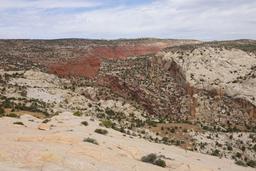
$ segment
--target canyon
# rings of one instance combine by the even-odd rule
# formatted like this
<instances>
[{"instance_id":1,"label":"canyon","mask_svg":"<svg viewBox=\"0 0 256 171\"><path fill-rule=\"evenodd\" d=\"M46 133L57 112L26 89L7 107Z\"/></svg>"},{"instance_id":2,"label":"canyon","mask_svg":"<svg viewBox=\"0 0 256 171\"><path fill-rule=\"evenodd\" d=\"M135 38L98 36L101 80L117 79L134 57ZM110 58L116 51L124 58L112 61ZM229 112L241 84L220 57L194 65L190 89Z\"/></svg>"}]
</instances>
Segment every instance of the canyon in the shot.
<instances>
[{"instance_id":1,"label":"canyon","mask_svg":"<svg viewBox=\"0 0 256 171\"><path fill-rule=\"evenodd\" d=\"M196 40L185 40L144 38L146 39L95 40L77 39L43 40L0 40L0 119L2 130L0 157L0 166L5 170L162 170L253 170L256 164L256 40L241 40L204 42ZM142 162L142 157L150 153L158 154L160 159L165 161L166 166L162 167ZM108 131L107 135L98 135L95 129L103 129ZM88 124L85 128L82 124L83 120ZM7 144L11 144L7 149L3 148ZM68 162L67 158L72 158L72 163ZM120 158L120 163L114 161ZM95 143L89 144L87 140ZM33 159L33 154L38 157Z\"/></svg>"}]
</instances>

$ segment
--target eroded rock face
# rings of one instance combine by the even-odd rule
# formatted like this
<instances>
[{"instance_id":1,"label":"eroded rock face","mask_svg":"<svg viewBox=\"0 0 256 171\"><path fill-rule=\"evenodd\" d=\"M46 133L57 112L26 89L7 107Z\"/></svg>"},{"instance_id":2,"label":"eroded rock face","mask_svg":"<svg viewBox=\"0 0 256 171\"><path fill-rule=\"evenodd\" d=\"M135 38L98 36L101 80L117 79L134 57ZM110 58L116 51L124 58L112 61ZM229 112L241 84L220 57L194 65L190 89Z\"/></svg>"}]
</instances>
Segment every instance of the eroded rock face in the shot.
<instances>
[{"instance_id":1,"label":"eroded rock face","mask_svg":"<svg viewBox=\"0 0 256 171\"><path fill-rule=\"evenodd\" d=\"M182 85L182 80L178 80L179 74L178 69L170 63L170 68L163 69L166 64L162 64L158 59L153 56L145 56L147 57L134 58L130 58L126 60L112 61L107 61L103 64L98 76L97 77L98 84L109 87L115 92L124 97L128 99L133 100L142 105L147 111L149 113L153 115L157 115L168 116L172 118L180 118L185 119L188 115L187 116L188 111L186 110L187 103L185 99L187 98L185 89Z\"/></svg>"},{"instance_id":2,"label":"eroded rock face","mask_svg":"<svg viewBox=\"0 0 256 171\"><path fill-rule=\"evenodd\" d=\"M206 47L202 45L191 50L177 49L170 49L169 51L161 52L156 55L130 58L124 61L123 60L113 61L109 60L104 62L97 77L98 84L109 87L113 91L126 98L135 101L143 106L149 114L165 116L173 119L195 121L199 119L203 122L209 123L212 125L218 125L227 129L237 128L243 130L256 127L256 110L255 106L256 102L256 91L255 87L256 83L256 57L254 53L249 53L239 49L229 49L209 46Z\"/></svg>"},{"instance_id":3,"label":"eroded rock face","mask_svg":"<svg viewBox=\"0 0 256 171\"><path fill-rule=\"evenodd\" d=\"M198 48L194 50L190 53L183 54L180 52L166 54L165 58L169 57L180 66L181 66L187 81L193 86L199 89L224 89L225 93L231 96L235 96L238 98L243 97L247 100L256 105L256 92L255 88L256 82L256 56L253 54L249 54L244 51L237 49L233 49L229 50L220 48L202 48Z\"/></svg>"},{"instance_id":4,"label":"eroded rock face","mask_svg":"<svg viewBox=\"0 0 256 171\"><path fill-rule=\"evenodd\" d=\"M203 118L208 122L220 123L224 127L227 125L232 127L236 126L241 127L255 126L256 113L256 91L255 87L256 83L256 72L255 68L256 62L256 57L254 53L250 53L237 49L230 49L211 47L199 47L189 51L170 51L163 55L162 60L174 63L179 66L181 75L183 75L183 78L187 85L187 92L191 101L190 114L198 118Z\"/></svg>"}]
</instances>

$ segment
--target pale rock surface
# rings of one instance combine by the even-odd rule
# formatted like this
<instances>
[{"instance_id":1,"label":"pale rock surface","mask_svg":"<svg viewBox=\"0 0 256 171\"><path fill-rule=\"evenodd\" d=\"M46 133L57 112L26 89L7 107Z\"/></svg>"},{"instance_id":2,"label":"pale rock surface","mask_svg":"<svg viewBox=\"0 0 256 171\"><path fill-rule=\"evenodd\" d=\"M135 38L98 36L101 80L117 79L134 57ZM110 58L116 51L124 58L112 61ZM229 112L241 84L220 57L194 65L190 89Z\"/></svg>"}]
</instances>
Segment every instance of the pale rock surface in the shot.
<instances>
[{"instance_id":1,"label":"pale rock surface","mask_svg":"<svg viewBox=\"0 0 256 171\"><path fill-rule=\"evenodd\" d=\"M91 121L89 117L77 117L68 112L65 112L53 117L50 122L44 125L51 125L51 129L39 130L38 126L42 124L42 120L33 117L28 115L23 115L20 119L4 117L0 119L0 170L3 171L77 171L83 171L87 170L94 171L132 171L136 170L141 171L153 171L157 170L176 171L217 171L221 170L226 171L253 171L254 169L247 167L241 167L233 163L233 161L226 159L220 159L216 157L201 154L184 150L177 147L154 143L151 143L143 139L136 137L131 138L111 129L108 129L108 135L95 134L94 130L100 126L98 121ZM155 153L159 155L164 155L166 158L167 167L163 168L139 161L141 157L150 153ZM83 142L83 139L89 137L97 140L99 145ZM25 126L12 124L16 121L22 121ZM86 120L90 125L86 126L82 125L81 122Z\"/></svg>"},{"instance_id":2,"label":"pale rock surface","mask_svg":"<svg viewBox=\"0 0 256 171\"><path fill-rule=\"evenodd\" d=\"M189 53L183 54L178 53L180 52L170 52L163 54L164 53L158 54L163 56L163 61L173 61L178 64L181 68L184 75L186 79L190 84L199 89L223 89L226 93L235 98L243 98L249 101L256 106L256 70L252 68L256 68L256 58L255 54L250 53L237 49L229 49L231 50L217 48L207 47L201 47L203 48L198 48Z\"/></svg>"}]
</instances>

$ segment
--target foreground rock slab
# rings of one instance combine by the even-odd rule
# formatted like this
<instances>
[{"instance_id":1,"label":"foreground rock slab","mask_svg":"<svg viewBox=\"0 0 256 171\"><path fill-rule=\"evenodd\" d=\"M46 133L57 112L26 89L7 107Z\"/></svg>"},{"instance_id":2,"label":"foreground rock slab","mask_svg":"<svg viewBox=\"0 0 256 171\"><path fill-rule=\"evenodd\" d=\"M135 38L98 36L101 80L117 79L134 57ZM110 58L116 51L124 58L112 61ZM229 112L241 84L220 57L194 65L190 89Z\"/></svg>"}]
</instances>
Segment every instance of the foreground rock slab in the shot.
<instances>
[{"instance_id":1,"label":"foreground rock slab","mask_svg":"<svg viewBox=\"0 0 256 171\"><path fill-rule=\"evenodd\" d=\"M125 171L132 171L136 170L141 171L145 170L149 171L162 170L185 171L217 171L221 170L226 171L253 171L253 168L237 166L230 160L210 156L184 150L173 146L169 146L161 144L151 143L145 140L135 137L125 136L121 133L108 128L108 135L95 134L94 130L100 127L98 120L91 121L89 117L77 117L68 112L65 112L53 117L49 122L43 124L46 129L42 130L38 129L43 120L38 119L28 115L23 115L19 119L6 117L0 118L0 171L82 171L86 170L95 171L116 171L120 170ZM150 153L155 153L159 155L163 155L168 167L163 168L146 163L140 162L141 157ZM98 141L98 145L82 141L88 137L93 138ZM87 121L89 125L85 126L80 123L83 121ZM25 125L12 124L17 121Z\"/></svg>"}]
</instances>

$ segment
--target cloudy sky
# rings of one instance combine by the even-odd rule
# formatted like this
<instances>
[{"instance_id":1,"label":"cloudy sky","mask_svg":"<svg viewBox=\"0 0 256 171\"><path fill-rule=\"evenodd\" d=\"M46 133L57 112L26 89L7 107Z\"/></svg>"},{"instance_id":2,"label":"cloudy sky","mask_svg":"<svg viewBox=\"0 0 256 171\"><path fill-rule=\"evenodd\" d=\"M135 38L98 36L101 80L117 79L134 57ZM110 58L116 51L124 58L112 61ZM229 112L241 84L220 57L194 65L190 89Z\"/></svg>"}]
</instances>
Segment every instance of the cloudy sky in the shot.
<instances>
[{"instance_id":1,"label":"cloudy sky","mask_svg":"<svg viewBox=\"0 0 256 171\"><path fill-rule=\"evenodd\" d=\"M32 38L36 39L40 38L44 39L67 38L90 38L105 39L128 38L147 37L195 39L206 40L237 39L243 38L252 39L256 39L256 0L0 0L0 38Z\"/></svg>"}]
</instances>

